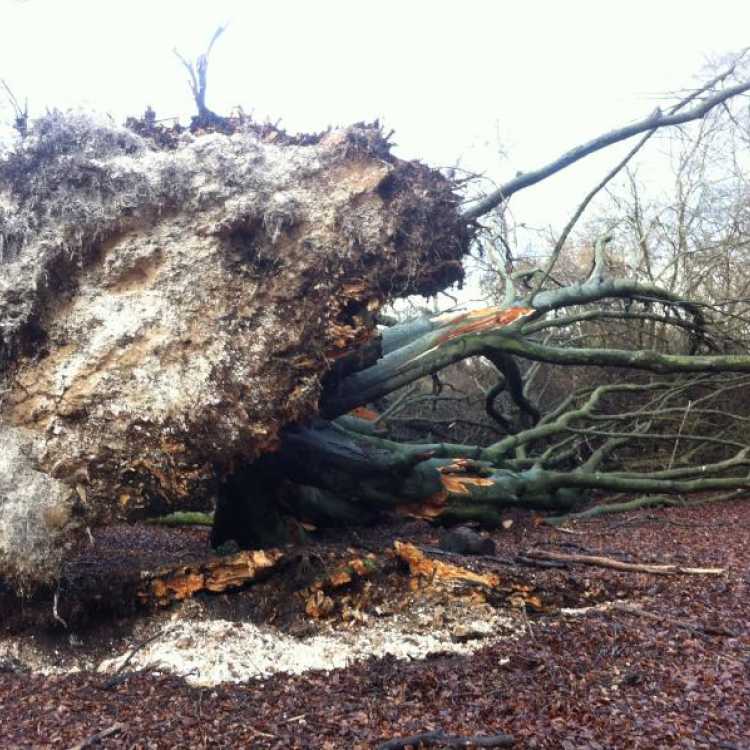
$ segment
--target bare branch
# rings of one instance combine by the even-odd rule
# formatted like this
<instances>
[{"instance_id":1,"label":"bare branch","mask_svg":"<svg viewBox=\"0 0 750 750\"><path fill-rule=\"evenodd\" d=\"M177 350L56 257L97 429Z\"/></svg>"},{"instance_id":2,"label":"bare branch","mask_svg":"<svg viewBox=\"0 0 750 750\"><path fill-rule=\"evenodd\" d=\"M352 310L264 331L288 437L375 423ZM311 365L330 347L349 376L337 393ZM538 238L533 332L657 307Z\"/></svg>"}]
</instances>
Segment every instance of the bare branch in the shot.
<instances>
[{"instance_id":1,"label":"bare branch","mask_svg":"<svg viewBox=\"0 0 750 750\"><path fill-rule=\"evenodd\" d=\"M177 49L172 50L188 72L190 88L198 111L198 120L202 122L220 118L207 108L206 102L208 60L214 44L227 28L228 23L218 27L214 33L205 52L194 61L189 60L179 53Z\"/></svg>"},{"instance_id":2,"label":"bare branch","mask_svg":"<svg viewBox=\"0 0 750 750\"><path fill-rule=\"evenodd\" d=\"M14 127L23 138L28 134L28 100L25 100L22 108L8 84L4 79L0 79L0 83L5 91L10 103L14 110L15 118Z\"/></svg>"},{"instance_id":3,"label":"bare branch","mask_svg":"<svg viewBox=\"0 0 750 750\"><path fill-rule=\"evenodd\" d=\"M505 201L516 192L536 184L591 154L644 132L682 124L703 118L709 111L725 102L750 90L750 81L746 81L723 91L707 99L700 105L686 112L665 115L659 110L646 118L631 125L610 131L586 143L573 148L554 161L532 172L523 173L501 186L462 214L467 221L473 221L492 210Z\"/></svg>"}]
</instances>

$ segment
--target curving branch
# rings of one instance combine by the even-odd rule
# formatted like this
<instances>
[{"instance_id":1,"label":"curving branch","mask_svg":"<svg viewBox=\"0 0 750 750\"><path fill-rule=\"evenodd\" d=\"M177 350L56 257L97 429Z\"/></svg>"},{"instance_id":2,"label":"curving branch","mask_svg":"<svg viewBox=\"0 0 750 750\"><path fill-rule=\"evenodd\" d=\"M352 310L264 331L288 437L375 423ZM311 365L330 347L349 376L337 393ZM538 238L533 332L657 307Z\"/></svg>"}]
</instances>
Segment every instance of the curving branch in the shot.
<instances>
[{"instance_id":1,"label":"curving branch","mask_svg":"<svg viewBox=\"0 0 750 750\"><path fill-rule=\"evenodd\" d=\"M645 132L678 125L701 119L713 109L729 100L750 90L750 80L726 89L708 98L699 105L687 111L664 115L660 110L633 124L607 132L584 144L575 147L547 165L528 173L522 173L504 184L471 207L464 211L463 216L467 221L474 221L509 199L513 194L544 180L591 154Z\"/></svg>"},{"instance_id":2,"label":"curving branch","mask_svg":"<svg viewBox=\"0 0 750 750\"><path fill-rule=\"evenodd\" d=\"M531 420L532 425L537 424L541 417L540 410L525 396L523 377L517 364L513 358L501 352L488 351L485 356L497 369L504 376L509 395L521 412Z\"/></svg>"},{"instance_id":3,"label":"curving branch","mask_svg":"<svg viewBox=\"0 0 750 750\"><path fill-rule=\"evenodd\" d=\"M515 428L509 419L502 414L497 408L495 404L497 397L504 392L506 388L506 380L504 375L498 371L498 380L485 394L485 411L487 415L501 426L506 432L510 433L515 432Z\"/></svg>"},{"instance_id":4,"label":"curving branch","mask_svg":"<svg viewBox=\"0 0 750 750\"><path fill-rule=\"evenodd\" d=\"M564 228L556 242L551 255L545 267L537 277L533 288L527 297L529 306L533 306L535 296L541 290L552 271L570 234L591 202L608 183L622 171L658 130L652 127L634 146L605 176L584 198ZM744 58L748 50L742 51L732 65L700 88L678 102L669 110L668 115L674 115L701 95L709 91L732 75L740 61Z\"/></svg>"}]
</instances>

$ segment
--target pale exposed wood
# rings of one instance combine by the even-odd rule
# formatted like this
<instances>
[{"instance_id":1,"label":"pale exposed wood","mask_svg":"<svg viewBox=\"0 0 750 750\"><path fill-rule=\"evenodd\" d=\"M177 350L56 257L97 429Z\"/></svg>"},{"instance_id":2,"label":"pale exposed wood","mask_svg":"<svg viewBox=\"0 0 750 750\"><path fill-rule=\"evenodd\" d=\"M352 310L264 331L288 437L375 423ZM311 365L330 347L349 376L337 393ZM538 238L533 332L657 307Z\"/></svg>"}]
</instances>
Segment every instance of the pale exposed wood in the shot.
<instances>
[{"instance_id":1,"label":"pale exposed wood","mask_svg":"<svg viewBox=\"0 0 750 750\"><path fill-rule=\"evenodd\" d=\"M200 591L220 592L236 588L263 577L277 567L285 557L284 553L278 549L245 551L224 557L213 558L206 562L161 569L152 573L142 574L145 580L138 594L139 599L144 603L152 603L162 606L188 598Z\"/></svg>"},{"instance_id":2,"label":"pale exposed wood","mask_svg":"<svg viewBox=\"0 0 750 750\"><path fill-rule=\"evenodd\" d=\"M609 568L625 572L639 572L660 575L688 574L695 575L721 575L725 572L725 568L708 568L686 567L668 564L629 563L605 557L590 555L566 554L538 549L531 549L525 553L525 556L534 559L549 560L563 562L576 563Z\"/></svg>"}]
</instances>

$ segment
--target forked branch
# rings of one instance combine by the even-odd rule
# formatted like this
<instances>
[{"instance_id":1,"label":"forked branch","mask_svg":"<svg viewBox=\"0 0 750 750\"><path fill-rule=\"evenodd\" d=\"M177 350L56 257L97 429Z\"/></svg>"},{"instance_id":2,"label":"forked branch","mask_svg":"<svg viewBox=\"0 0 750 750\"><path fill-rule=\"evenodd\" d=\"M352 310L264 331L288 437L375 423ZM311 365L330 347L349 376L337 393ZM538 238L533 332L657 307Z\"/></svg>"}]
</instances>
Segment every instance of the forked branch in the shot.
<instances>
[{"instance_id":1,"label":"forked branch","mask_svg":"<svg viewBox=\"0 0 750 750\"><path fill-rule=\"evenodd\" d=\"M630 125L610 131L584 144L577 146L549 164L530 172L521 174L507 182L465 211L462 216L469 221L473 221L497 207L518 191L536 184L591 154L642 133L666 127L679 125L701 119L714 108L750 90L750 81L746 81L722 91L706 99L699 105L687 111L671 114L664 114L659 110L642 120Z\"/></svg>"}]
</instances>

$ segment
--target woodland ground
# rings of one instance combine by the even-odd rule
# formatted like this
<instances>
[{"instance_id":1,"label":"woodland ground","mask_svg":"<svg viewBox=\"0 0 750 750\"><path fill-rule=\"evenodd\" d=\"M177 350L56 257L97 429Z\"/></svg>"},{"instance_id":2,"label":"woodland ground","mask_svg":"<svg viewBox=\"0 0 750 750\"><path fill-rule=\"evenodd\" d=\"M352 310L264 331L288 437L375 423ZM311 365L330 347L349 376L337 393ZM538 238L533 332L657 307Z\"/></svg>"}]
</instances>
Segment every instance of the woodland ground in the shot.
<instances>
[{"instance_id":1,"label":"woodland ground","mask_svg":"<svg viewBox=\"0 0 750 750\"><path fill-rule=\"evenodd\" d=\"M87 668L178 618L221 617L236 623L269 621L300 640L322 625L305 614L303 599L290 591L296 571L229 595L198 595L194 600L162 612L103 618L71 633L44 631L28 622L5 620L5 638L32 639L50 664L71 664L75 650L89 654L76 662L82 672L41 675L10 656L0 663L0 748L188 748L318 748L327 750L375 748L387 739L440 728L453 735L512 733L518 748L602 749L607 748L750 748L750 501L740 499L719 504L642 511L577 522L569 534L535 522L528 514L511 514L512 528L494 533L498 556L508 559L533 547L565 553L595 553L622 560L726 568L724 575L653 575L573 564L561 569L545 569L464 558L449 561L468 567L496 572L528 593L526 607L495 600L492 608L515 623L506 637L483 639L474 653L437 652L425 659L409 661L388 656L356 662L345 668L292 675L280 673L243 682L198 686L170 673L136 669L116 684L107 686L107 676ZM329 628L365 629L356 616L343 623L344 601L371 621L407 612L417 596L437 613L447 611L449 598L478 602L477 593L432 590L427 583L421 593L393 557L367 587L332 596L336 605ZM332 560L389 547L396 538L431 547L438 533L426 524L409 523L325 538L309 546L305 561ZM204 531L144 529L142 547L159 543L176 559L192 547L205 545ZM127 565L144 553L123 529L104 542L111 546L105 566ZM630 614L610 604L621 599L657 617ZM96 733L110 729L110 735L96 740ZM487 612L487 603L476 603L479 612ZM118 549L116 534L126 537Z\"/></svg>"}]
</instances>

